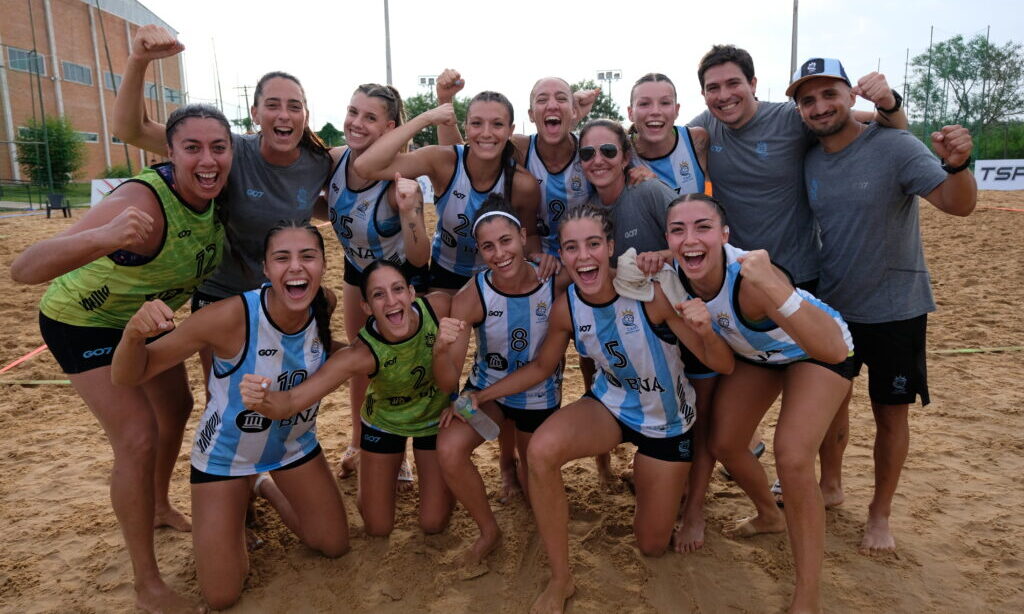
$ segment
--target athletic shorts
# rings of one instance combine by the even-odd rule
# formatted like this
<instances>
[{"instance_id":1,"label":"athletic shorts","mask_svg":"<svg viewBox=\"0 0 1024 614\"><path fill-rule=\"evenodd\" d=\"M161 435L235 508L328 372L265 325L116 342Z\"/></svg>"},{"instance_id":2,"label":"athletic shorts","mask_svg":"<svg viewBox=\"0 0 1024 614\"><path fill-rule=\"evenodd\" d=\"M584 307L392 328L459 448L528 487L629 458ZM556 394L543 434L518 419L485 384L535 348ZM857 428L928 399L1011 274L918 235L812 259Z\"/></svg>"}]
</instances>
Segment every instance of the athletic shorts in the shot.
<instances>
[{"instance_id":1,"label":"athletic shorts","mask_svg":"<svg viewBox=\"0 0 1024 614\"><path fill-rule=\"evenodd\" d=\"M107 366L112 363L113 354L123 334L123 329L102 327L86 327L67 324L50 318L40 311L39 322L42 338L65 374L76 374ZM163 335L159 335L146 340L147 345Z\"/></svg>"},{"instance_id":2,"label":"athletic shorts","mask_svg":"<svg viewBox=\"0 0 1024 614\"><path fill-rule=\"evenodd\" d=\"M449 289L461 289L473 276L463 276L443 268L438 263L431 261L429 268L429 285L434 288Z\"/></svg>"},{"instance_id":3,"label":"athletic shorts","mask_svg":"<svg viewBox=\"0 0 1024 614\"><path fill-rule=\"evenodd\" d=\"M204 292L196 291L192 294L190 306L192 314L204 307L220 300L226 297L217 297Z\"/></svg>"},{"instance_id":4,"label":"athletic shorts","mask_svg":"<svg viewBox=\"0 0 1024 614\"><path fill-rule=\"evenodd\" d=\"M927 314L906 320L871 324L847 323L854 343L856 374L859 374L861 364L867 364L869 381L869 396L874 403L892 405L913 404L919 395L922 405L928 405L930 401L927 383L926 354L926 332Z\"/></svg>"},{"instance_id":5,"label":"athletic shorts","mask_svg":"<svg viewBox=\"0 0 1024 614\"><path fill-rule=\"evenodd\" d=\"M742 356L736 355L736 359L748 364L759 367L774 370L784 370L792 365L802 363L808 363L821 366L839 375L845 379L851 380L858 375L860 365L855 356L851 354L843 362L834 364L828 363L811 358L785 363L769 363L754 361Z\"/></svg>"},{"instance_id":6,"label":"athletic shorts","mask_svg":"<svg viewBox=\"0 0 1024 614\"><path fill-rule=\"evenodd\" d=\"M662 438L651 437L639 433L622 421L612 415L619 427L621 432L620 442L628 442L637 446L637 453L659 460L671 462L693 462L693 437L692 428L679 435ZM601 403L593 394L588 392L583 396Z\"/></svg>"},{"instance_id":7,"label":"athletic shorts","mask_svg":"<svg viewBox=\"0 0 1024 614\"><path fill-rule=\"evenodd\" d=\"M399 268L405 277L419 294L425 294L430 286L430 272L428 266L417 267L406 261L401 264ZM363 279L363 273L347 258L345 258L344 265L343 279L348 284L357 287L361 287Z\"/></svg>"},{"instance_id":8,"label":"athletic shorts","mask_svg":"<svg viewBox=\"0 0 1024 614\"><path fill-rule=\"evenodd\" d=\"M541 409L521 409L508 406L497 401L494 401L495 405L499 408L505 418L513 421L515 428L519 431L526 433L533 433L549 417L560 407ZM462 393L466 393L479 391L479 389L467 382L463 388Z\"/></svg>"},{"instance_id":9,"label":"athletic shorts","mask_svg":"<svg viewBox=\"0 0 1024 614\"><path fill-rule=\"evenodd\" d=\"M374 427L362 421L361 437L360 446L362 450L382 454L391 454L404 453L406 448L407 436L397 435ZM436 449L437 434L425 436L413 437L413 449L432 451Z\"/></svg>"},{"instance_id":10,"label":"athletic shorts","mask_svg":"<svg viewBox=\"0 0 1024 614\"><path fill-rule=\"evenodd\" d=\"M190 483L195 484L242 479L250 476L247 475L221 475L204 472L192 465L190 473ZM319 442L314 449L302 457L286 465L272 471L274 472L292 469L302 465L314 459L322 453L322 449Z\"/></svg>"}]
</instances>

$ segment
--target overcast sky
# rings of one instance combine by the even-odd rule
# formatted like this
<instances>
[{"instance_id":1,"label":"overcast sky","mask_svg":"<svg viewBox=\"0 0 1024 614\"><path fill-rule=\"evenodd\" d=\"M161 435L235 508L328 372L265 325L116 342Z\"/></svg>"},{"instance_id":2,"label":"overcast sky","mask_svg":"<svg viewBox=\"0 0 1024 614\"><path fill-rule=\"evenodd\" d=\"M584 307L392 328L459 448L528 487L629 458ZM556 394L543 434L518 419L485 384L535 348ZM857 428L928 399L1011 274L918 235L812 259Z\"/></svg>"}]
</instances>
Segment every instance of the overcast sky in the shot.
<instances>
[{"instance_id":1,"label":"overcast sky","mask_svg":"<svg viewBox=\"0 0 1024 614\"><path fill-rule=\"evenodd\" d=\"M704 109L696 76L696 64L713 43L731 43L747 49L754 57L760 100L782 100L789 77L792 0L733 0L729 2L605 2L598 0L491 2L484 0L389 0L393 82L405 98L421 91L418 76L437 74L446 67L458 68L465 77L468 96L487 89L504 92L516 107L517 132L535 133L526 115L529 90L536 78L552 75L575 81L595 78L597 70L621 68L622 80L611 84L611 94L625 117L630 85L645 72L664 72L677 84L682 123ZM177 30L184 45L188 89L193 101L216 99L213 48L216 54L226 114L237 116L244 104L241 86L252 88L264 72L282 70L295 74L305 85L315 130L329 120L340 129L351 92L359 83L386 81L383 0L329 2L305 0L227 2L211 0L144 0L144 4ZM991 41L1024 40L1024 12L1020 0L934 0L915 2L828 0L804 0L799 4L798 63L809 57L839 57L852 79L880 67L895 88L902 87L908 47L912 58L928 49L930 26L934 26L936 42L960 33L968 37L991 28Z\"/></svg>"}]
</instances>

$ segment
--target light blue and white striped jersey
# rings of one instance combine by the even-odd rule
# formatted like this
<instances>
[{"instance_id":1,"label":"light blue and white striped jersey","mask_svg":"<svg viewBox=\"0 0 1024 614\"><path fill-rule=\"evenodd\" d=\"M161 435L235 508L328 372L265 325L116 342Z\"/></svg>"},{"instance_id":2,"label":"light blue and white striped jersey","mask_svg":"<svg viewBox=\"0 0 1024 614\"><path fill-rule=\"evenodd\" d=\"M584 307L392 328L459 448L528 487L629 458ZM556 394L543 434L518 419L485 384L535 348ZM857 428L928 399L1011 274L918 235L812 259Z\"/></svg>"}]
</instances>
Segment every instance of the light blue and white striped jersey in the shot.
<instances>
[{"instance_id":1,"label":"light blue and white striped jersey","mask_svg":"<svg viewBox=\"0 0 1024 614\"><path fill-rule=\"evenodd\" d=\"M457 156L455 169L448 186L435 200L438 220L432 246L431 261L437 264L443 269L465 277L473 275L485 265L479 256L476 241L471 232L473 220L489 193L504 193L505 172L503 170L489 189L479 192L473 189L466 162L468 148L463 145L453 145Z\"/></svg>"},{"instance_id":2,"label":"light blue and white striped jersey","mask_svg":"<svg viewBox=\"0 0 1024 614\"><path fill-rule=\"evenodd\" d=\"M691 428L695 419L695 392L685 376L678 342L667 326L654 326L649 322L643 302L620 296L606 304L596 305L586 302L573 283L567 291L576 349L580 356L593 358L597 368L591 392L615 417L632 429L647 437L664 438L683 434Z\"/></svg>"},{"instance_id":3,"label":"light blue and white striped jersey","mask_svg":"<svg viewBox=\"0 0 1024 614\"><path fill-rule=\"evenodd\" d=\"M706 303L715 332L720 335L738 356L754 362L774 364L785 364L806 359L808 355L786 332L769 319L751 323L743 317L738 307L740 286L742 278L740 273L741 265L736 259L748 252L730 245L724 245L725 279L718 294ZM805 301L819 308L833 318L839 325L848 348L853 351L853 342L847 326L841 315L828 305L805 290L799 288L795 289ZM690 298L696 296L685 276L676 263L677 272Z\"/></svg>"},{"instance_id":4,"label":"light blue and white striped jersey","mask_svg":"<svg viewBox=\"0 0 1024 614\"><path fill-rule=\"evenodd\" d=\"M391 181L377 181L358 191L347 187L347 167L350 160L350 150L346 149L337 165L329 183L330 221L349 261L356 266L360 272L375 259L385 259L401 265L406 259L399 215L387 203L387 193Z\"/></svg>"},{"instance_id":5,"label":"light blue and white striped jersey","mask_svg":"<svg viewBox=\"0 0 1024 614\"><path fill-rule=\"evenodd\" d=\"M531 293L519 295L506 294L495 288L491 280L492 271L479 272L474 279L484 313L484 320L476 325L477 343L476 355L469 378L469 384L478 389L488 387L533 360L547 334L549 317L554 301L553 277L542 283ZM562 371L561 363L555 373L537 385L525 391L498 399L501 404L517 409L534 410L560 407Z\"/></svg>"},{"instance_id":6,"label":"light blue and white striped jersey","mask_svg":"<svg viewBox=\"0 0 1024 614\"><path fill-rule=\"evenodd\" d=\"M689 128L682 126L675 126L676 132L676 144L670 153L659 158L649 159L642 156L636 156L637 161L651 169L659 179L675 190L677 194L700 193L705 192L705 174L699 163L689 132Z\"/></svg>"},{"instance_id":7,"label":"light blue and white striped jersey","mask_svg":"<svg viewBox=\"0 0 1024 614\"><path fill-rule=\"evenodd\" d=\"M558 256L559 243L558 238L559 223L563 214L571 209L588 202L591 192L591 186L584 175L578 151L578 138L570 133L576 152L570 163L558 171L549 171L537 150L537 135L531 135L525 159L525 167L538 182L542 197L538 210L538 233L541 238L543 252Z\"/></svg>"},{"instance_id":8,"label":"light blue and white striped jersey","mask_svg":"<svg viewBox=\"0 0 1024 614\"><path fill-rule=\"evenodd\" d=\"M296 386L318 370L326 358L326 348L322 347L316 324L311 312L307 325L300 331L291 335L281 332L266 313L264 294L269 285L240 295L245 307L247 324L245 345L239 355L229 361L215 356L209 383L210 398L196 432L190 461L197 470L217 475L243 476L274 470L300 459L315 449L317 442L315 425L319 407L319 402L284 420L271 420L243 406L238 386L244 374L253 373L270 378L270 390L287 390Z\"/></svg>"}]
</instances>

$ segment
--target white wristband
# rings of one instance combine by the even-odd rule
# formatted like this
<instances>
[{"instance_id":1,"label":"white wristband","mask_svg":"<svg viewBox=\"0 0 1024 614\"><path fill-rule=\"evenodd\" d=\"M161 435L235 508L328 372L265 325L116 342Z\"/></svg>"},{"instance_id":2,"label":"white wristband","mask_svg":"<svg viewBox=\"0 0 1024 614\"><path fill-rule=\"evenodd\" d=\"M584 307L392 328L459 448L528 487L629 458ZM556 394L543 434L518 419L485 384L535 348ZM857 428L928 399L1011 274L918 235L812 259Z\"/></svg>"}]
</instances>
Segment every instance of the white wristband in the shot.
<instances>
[{"instance_id":1,"label":"white wristband","mask_svg":"<svg viewBox=\"0 0 1024 614\"><path fill-rule=\"evenodd\" d=\"M784 303L777 308L778 313L783 317L788 318L799 309L804 299L798 293L795 289Z\"/></svg>"}]
</instances>

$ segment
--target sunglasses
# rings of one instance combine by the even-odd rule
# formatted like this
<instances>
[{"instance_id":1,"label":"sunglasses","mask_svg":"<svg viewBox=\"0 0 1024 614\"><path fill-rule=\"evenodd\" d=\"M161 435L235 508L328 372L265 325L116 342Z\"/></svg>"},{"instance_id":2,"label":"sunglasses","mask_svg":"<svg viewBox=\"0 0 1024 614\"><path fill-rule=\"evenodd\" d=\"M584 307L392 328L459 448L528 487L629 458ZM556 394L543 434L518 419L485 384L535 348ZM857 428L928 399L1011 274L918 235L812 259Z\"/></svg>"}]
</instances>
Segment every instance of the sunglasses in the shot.
<instances>
[{"instance_id":1,"label":"sunglasses","mask_svg":"<svg viewBox=\"0 0 1024 614\"><path fill-rule=\"evenodd\" d=\"M585 146L580 148L579 151L580 157L583 162L587 162L594 158L598 150L599 150L603 157L610 160L615 158L619 152L619 147L614 144L607 143L601 145L596 148L593 146Z\"/></svg>"}]
</instances>

